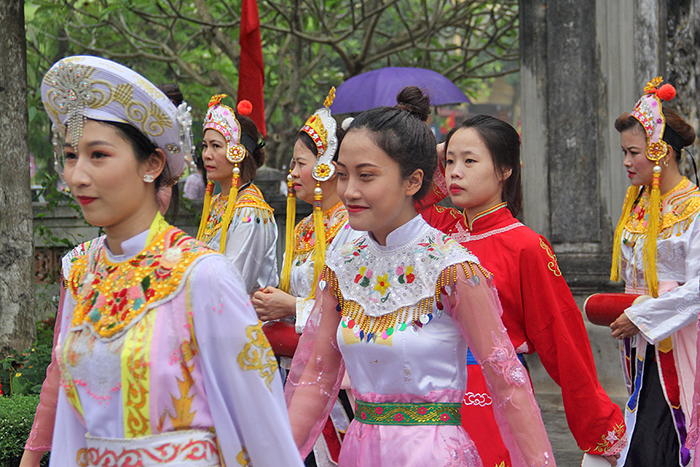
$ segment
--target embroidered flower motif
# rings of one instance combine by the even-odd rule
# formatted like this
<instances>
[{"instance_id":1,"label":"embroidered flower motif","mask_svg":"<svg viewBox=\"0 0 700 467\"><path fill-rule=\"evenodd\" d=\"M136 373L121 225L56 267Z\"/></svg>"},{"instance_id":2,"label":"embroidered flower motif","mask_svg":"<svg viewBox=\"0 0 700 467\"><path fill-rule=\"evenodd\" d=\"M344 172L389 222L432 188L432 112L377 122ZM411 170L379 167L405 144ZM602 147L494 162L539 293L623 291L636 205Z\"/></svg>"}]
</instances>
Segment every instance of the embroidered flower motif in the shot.
<instances>
[{"instance_id":1,"label":"embroidered flower motif","mask_svg":"<svg viewBox=\"0 0 700 467\"><path fill-rule=\"evenodd\" d=\"M416 409L419 414L422 415L426 415L427 413L427 407L421 406Z\"/></svg>"},{"instance_id":2,"label":"embroidered flower motif","mask_svg":"<svg viewBox=\"0 0 700 467\"><path fill-rule=\"evenodd\" d=\"M398 413L394 415L394 419L396 422L400 422L404 420L405 417L400 413Z\"/></svg>"},{"instance_id":3,"label":"embroidered flower motif","mask_svg":"<svg viewBox=\"0 0 700 467\"><path fill-rule=\"evenodd\" d=\"M389 278L388 280L389 273L382 275L377 275L377 283L373 289L379 291L382 296L386 294L386 290L390 287Z\"/></svg>"},{"instance_id":4,"label":"embroidered flower motif","mask_svg":"<svg viewBox=\"0 0 700 467\"><path fill-rule=\"evenodd\" d=\"M440 420L444 422L449 421L451 418L449 414L445 413L444 413L440 415Z\"/></svg>"},{"instance_id":5,"label":"embroidered flower motif","mask_svg":"<svg viewBox=\"0 0 700 467\"><path fill-rule=\"evenodd\" d=\"M492 335L495 346L491 354L486 360L494 371L498 374L503 375L504 379L510 384L521 386L527 382L527 378L525 374L522 366L518 360L510 342L507 333L503 332L500 336L494 331Z\"/></svg>"},{"instance_id":6,"label":"embroidered flower motif","mask_svg":"<svg viewBox=\"0 0 700 467\"><path fill-rule=\"evenodd\" d=\"M164 252L160 259L160 264L163 269L171 269L178 263L182 256L182 248L170 248Z\"/></svg>"},{"instance_id":7,"label":"embroidered flower motif","mask_svg":"<svg viewBox=\"0 0 700 467\"><path fill-rule=\"evenodd\" d=\"M605 439L612 444L616 442L619 438L615 432L616 431L608 431L607 435Z\"/></svg>"},{"instance_id":8,"label":"embroidered flower motif","mask_svg":"<svg viewBox=\"0 0 700 467\"><path fill-rule=\"evenodd\" d=\"M383 408L381 407L377 407L375 408L375 412L377 415L381 415L383 412Z\"/></svg>"},{"instance_id":9,"label":"embroidered flower motif","mask_svg":"<svg viewBox=\"0 0 700 467\"><path fill-rule=\"evenodd\" d=\"M407 266L404 270L404 266L399 266L395 271L398 278L398 282L401 284L409 284L415 281L415 276L413 273L413 266Z\"/></svg>"},{"instance_id":10,"label":"embroidered flower motif","mask_svg":"<svg viewBox=\"0 0 700 467\"><path fill-rule=\"evenodd\" d=\"M354 280L354 282L358 284L363 287L366 287L370 285L370 279L372 278L373 274L372 270L365 267L361 267L359 271Z\"/></svg>"},{"instance_id":11,"label":"embroidered flower motif","mask_svg":"<svg viewBox=\"0 0 700 467\"><path fill-rule=\"evenodd\" d=\"M360 414L360 416L364 421L367 417L367 415L365 411L362 411Z\"/></svg>"}]
</instances>

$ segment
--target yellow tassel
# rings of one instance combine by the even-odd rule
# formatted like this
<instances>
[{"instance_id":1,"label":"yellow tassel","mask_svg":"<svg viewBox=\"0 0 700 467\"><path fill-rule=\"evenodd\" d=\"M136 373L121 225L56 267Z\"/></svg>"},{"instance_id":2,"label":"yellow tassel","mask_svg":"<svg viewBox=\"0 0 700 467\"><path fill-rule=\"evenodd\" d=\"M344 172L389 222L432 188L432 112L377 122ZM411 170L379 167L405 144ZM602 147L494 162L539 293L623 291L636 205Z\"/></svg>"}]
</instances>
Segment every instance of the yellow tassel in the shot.
<instances>
[{"instance_id":1,"label":"yellow tassel","mask_svg":"<svg viewBox=\"0 0 700 467\"><path fill-rule=\"evenodd\" d=\"M216 183L210 180L207 185L203 207L202 215L196 239L201 240L203 239L203 233L207 223L210 214L211 202L214 189Z\"/></svg>"},{"instance_id":2,"label":"yellow tassel","mask_svg":"<svg viewBox=\"0 0 700 467\"><path fill-rule=\"evenodd\" d=\"M322 271L325 265L325 252L326 242L325 227L323 219L322 202L322 192L318 181L314 196L314 206L313 210L314 224L315 240L314 249L315 253L314 262L314 278L311 297L315 299L315 290Z\"/></svg>"},{"instance_id":3,"label":"yellow tassel","mask_svg":"<svg viewBox=\"0 0 700 467\"><path fill-rule=\"evenodd\" d=\"M633 205L639 194L639 187L635 186L630 186L627 191L622 210L621 216L616 227L613 243L613 253L610 280L615 281L620 281L620 263L622 235L626 223L632 210Z\"/></svg>"},{"instance_id":4,"label":"yellow tassel","mask_svg":"<svg viewBox=\"0 0 700 467\"><path fill-rule=\"evenodd\" d=\"M219 252L223 254L226 248L226 240L228 228L231 222L238 194L238 186L240 169L238 168L238 164L234 164L233 174L231 188L224 216L222 220Z\"/></svg>"},{"instance_id":5,"label":"yellow tassel","mask_svg":"<svg viewBox=\"0 0 700 467\"><path fill-rule=\"evenodd\" d=\"M296 253L295 248L296 243L295 232L296 204L296 198L293 186L293 181L290 170L287 180L288 191L287 198L286 224L285 253L282 271L280 279L280 290L289 293L290 287L290 280L292 263Z\"/></svg>"},{"instance_id":6,"label":"yellow tassel","mask_svg":"<svg viewBox=\"0 0 700 467\"><path fill-rule=\"evenodd\" d=\"M644 247L644 273L645 279L649 293L652 297L658 297L658 280L656 270L657 239L659 234L660 224L660 172L655 171L653 175L651 190L649 201L648 225Z\"/></svg>"}]
</instances>

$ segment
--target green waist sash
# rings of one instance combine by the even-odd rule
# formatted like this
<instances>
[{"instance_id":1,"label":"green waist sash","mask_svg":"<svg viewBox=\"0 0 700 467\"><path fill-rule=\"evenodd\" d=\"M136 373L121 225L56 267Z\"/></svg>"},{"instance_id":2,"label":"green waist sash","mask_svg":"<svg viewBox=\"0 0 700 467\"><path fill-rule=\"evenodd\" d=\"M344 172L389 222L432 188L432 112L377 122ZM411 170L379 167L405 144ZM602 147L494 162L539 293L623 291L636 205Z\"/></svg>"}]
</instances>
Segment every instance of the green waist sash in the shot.
<instances>
[{"instance_id":1,"label":"green waist sash","mask_svg":"<svg viewBox=\"0 0 700 467\"><path fill-rule=\"evenodd\" d=\"M356 399L355 420L361 423L373 425L402 425L406 426L423 425L461 425L460 403L371 403Z\"/></svg>"}]
</instances>

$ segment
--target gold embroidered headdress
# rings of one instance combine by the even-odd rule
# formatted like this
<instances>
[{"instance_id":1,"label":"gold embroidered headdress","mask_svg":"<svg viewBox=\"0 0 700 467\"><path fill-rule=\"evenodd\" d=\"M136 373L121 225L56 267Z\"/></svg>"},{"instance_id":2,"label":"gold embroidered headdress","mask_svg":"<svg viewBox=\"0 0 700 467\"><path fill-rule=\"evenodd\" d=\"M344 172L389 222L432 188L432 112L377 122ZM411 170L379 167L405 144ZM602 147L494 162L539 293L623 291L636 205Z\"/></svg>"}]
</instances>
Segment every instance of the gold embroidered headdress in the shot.
<instances>
[{"instance_id":1,"label":"gold embroidered headdress","mask_svg":"<svg viewBox=\"0 0 700 467\"><path fill-rule=\"evenodd\" d=\"M165 182L174 183L182 174L186 165L185 156L191 153L192 141L190 136L191 120L186 102L177 109L165 94L138 73L115 62L94 56L71 56L63 59L54 64L44 77L41 86L42 102L52 122L53 138L57 170L62 174L65 161L64 148L64 137L76 145L82 134L84 122L88 119L131 124L148 137L156 146L164 151L172 179Z\"/></svg>"},{"instance_id":2,"label":"gold embroidered headdress","mask_svg":"<svg viewBox=\"0 0 700 467\"><path fill-rule=\"evenodd\" d=\"M313 211L315 240L314 245L314 276L312 292L312 297L315 291L315 287L325 262L325 256L326 238L322 207L322 190L319 182L330 180L335 173L335 166L332 162L338 148L337 124L330 111L330 107L335 97L335 87L332 87L324 102L324 106L316 111L306 122L300 131L310 136L317 149L317 156L312 175L317 182L314 192L314 206ZM286 251L280 282L280 289L289 292L292 259L294 255L295 241L294 224L296 213L296 199L290 170L288 177L287 219L286 230Z\"/></svg>"},{"instance_id":3,"label":"gold embroidered headdress","mask_svg":"<svg viewBox=\"0 0 700 467\"><path fill-rule=\"evenodd\" d=\"M660 76L647 83L644 89L644 94L638 101L630 115L640 122L645 132L647 142L646 151L646 158L655 163L649 197L649 204L647 230L644 246L644 275L649 293L654 297L658 296L658 280L656 272L656 261L657 239L660 232L660 179L662 168L659 164L661 160L669 154L674 143L675 139L680 138L671 127L667 127L662 108L662 100L672 100L676 94L675 88L669 83L659 87L663 80ZM627 192L621 218L618 223L615 232L611 273L611 280L616 281L620 279L620 264L621 246L623 231L640 191L640 187L630 186Z\"/></svg>"}]
</instances>

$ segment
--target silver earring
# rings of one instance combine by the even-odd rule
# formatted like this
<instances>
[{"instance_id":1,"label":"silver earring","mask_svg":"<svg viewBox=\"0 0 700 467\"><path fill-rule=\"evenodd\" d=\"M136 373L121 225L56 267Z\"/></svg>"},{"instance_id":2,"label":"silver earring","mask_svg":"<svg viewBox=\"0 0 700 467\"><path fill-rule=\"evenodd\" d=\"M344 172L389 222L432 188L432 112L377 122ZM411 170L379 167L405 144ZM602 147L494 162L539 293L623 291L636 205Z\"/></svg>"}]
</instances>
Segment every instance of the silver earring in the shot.
<instances>
[{"instance_id":1,"label":"silver earring","mask_svg":"<svg viewBox=\"0 0 700 467\"><path fill-rule=\"evenodd\" d=\"M664 160L663 163L664 167L668 167L668 160Z\"/></svg>"},{"instance_id":2,"label":"silver earring","mask_svg":"<svg viewBox=\"0 0 700 467\"><path fill-rule=\"evenodd\" d=\"M155 179L153 175L149 174L147 174L143 176L143 181L147 183L153 183Z\"/></svg>"}]
</instances>

